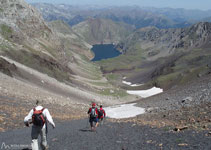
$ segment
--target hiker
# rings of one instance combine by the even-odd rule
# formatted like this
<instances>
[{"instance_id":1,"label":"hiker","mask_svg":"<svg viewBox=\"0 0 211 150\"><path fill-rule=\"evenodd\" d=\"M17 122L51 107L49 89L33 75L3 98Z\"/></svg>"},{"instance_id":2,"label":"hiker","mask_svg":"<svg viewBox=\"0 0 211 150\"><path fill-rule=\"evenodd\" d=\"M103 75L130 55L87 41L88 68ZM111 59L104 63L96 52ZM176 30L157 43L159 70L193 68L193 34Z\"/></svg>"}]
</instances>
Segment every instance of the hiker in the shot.
<instances>
[{"instance_id":1,"label":"hiker","mask_svg":"<svg viewBox=\"0 0 211 150\"><path fill-rule=\"evenodd\" d=\"M97 126L98 118L98 109L96 107L96 103L92 103L92 107L91 108L90 107L88 111L90 126L91 126L91 130L94 131ZM94 127L94 123L95 121L96 125Z\"/></svg>"},{"instance_id":2,"label":"hiker","mask_svg":"<svg viewBox=\"0 0 211 150\"><path fill-rule=\"evenodd\" d=\"M100 105L100 108L98 112L98 123L100 122L100 124L103 124L103 119L104 119L106 115L105 111L102 107L104 106ZM97 124L97 125L98 125L98 124Z\"/></svg>"},{"instance_id":3,"label":"hiker","mask_svg":"<svg viewBox=\"0 0 211 150\"><path fill-rule=\"evenodd\" d=\"M33 123L31 133L32 142L31 147L32 145L32 150L39 150L38 143L38 137L40 134L41 138L41 146L42 150L44 150L48 149L47 142L47 121L51 124L54 129L55 127L55 125L53 121L52 117L49 112L47 108L42 107L39 103L39 101L36 101L36 107L31 110L28 115L24 118L24 122L27 127L29 127L29 124Z\"/></svg>"}]
</instances>

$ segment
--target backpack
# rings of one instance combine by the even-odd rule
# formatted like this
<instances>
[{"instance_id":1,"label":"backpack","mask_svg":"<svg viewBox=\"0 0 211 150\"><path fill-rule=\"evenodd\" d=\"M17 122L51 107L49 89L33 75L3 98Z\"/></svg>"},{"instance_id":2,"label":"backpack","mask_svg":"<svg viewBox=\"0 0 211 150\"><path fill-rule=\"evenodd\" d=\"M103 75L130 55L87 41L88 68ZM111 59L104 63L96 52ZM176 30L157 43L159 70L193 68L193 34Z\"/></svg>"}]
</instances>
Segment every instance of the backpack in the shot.
<instances>
[{"instance_id":1,"label":"backpack","mask_svg":"<svg viewBox=\"0 0 211 150\"><path fill-rule=\"evenodd\" d=\"M97 117L96 110L98 108L91 108L90 117L92 118L96 118Z\"/></svg>"},{"instance_id":2,"label":"backpack","mask_svg":"<svg viewBox=\"0 0 211 150\"><path fill-rule=\"evenodd\" d=\"M103 110L99 110L98 113L98 118L101 118L103 115L104 110L102 109Z\"/></svg>"},{"instance_id":3,"label":"backpack","mask_svg":"<svg viewBox=\"0 0 211 150\"><path fill-rule=\"evenodd\" d=\"M45 117L43 116L43 112L45 108L44 108L41 110L36 110L34 107L33 111L34 110L32 117L32 123L37 126L41 126L42 127L45 123Z\"/></svg>"}]
</instances>

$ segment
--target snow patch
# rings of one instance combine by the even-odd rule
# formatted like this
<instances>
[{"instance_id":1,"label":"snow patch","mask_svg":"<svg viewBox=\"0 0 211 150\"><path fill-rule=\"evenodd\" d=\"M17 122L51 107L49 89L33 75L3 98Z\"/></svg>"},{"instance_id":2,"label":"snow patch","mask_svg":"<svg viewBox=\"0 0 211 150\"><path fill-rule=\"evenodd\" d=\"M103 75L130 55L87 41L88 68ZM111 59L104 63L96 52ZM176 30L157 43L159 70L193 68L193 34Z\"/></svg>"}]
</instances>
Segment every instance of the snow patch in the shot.
<instances>
[{"instance_id":1,"label":"snow patch","mask_svg":"<svg viewBox=\"0 0 211 150\"><path fill-rule=\"evenodd\" d=\"M107 117L117 119L129 118L134 117L138 115L143 114L145 113L145 109L140 107L136 107L135 105L137 104L135 103L131 104L126 104L115 106L110 107L106 107L104 108L106 113Z\"/></svg>"},{"instance_id":2,"label":"snow patch","mask_svg":"<svg viewBox=\"0 0 211 150\"><path fill-rule=\"evenodd\" d=\"M131 85L132 83L131 82L123 81L121 82L127 85Z\"/></svg>"},{"instance_id":3,"label":"snow patch","mask_svg":"<svg viewBox=\"0 0 211 150\"><path fill-rule=\"evenodd\" d=\"M135 87L136 87L144 85L145 84L133 84L130 86Z\"/></svg>"},{"instance_id":4,"label":"snow patch","mask_svg":"<svg viewBox=\"0 0 211 150\"><path fill-rule=\"evenodd\" d=\"M153 88L146 90L128 90L127 93L133 95L137 95L142 97L145 98L158 94L163 92L163 89L154 87Z\"/></svg>"},{"instance_id":5,"label":"snow patch","mask_svg":"<svg viewBox=\"0 0 211 150\"><path fill-rule=\"evenodd\" d=\"M132 87L135 87L140 86L145 84L132 84L131 82L123 81L122 82L122 83L128 85Z\"/></svg>"}]
</instances>

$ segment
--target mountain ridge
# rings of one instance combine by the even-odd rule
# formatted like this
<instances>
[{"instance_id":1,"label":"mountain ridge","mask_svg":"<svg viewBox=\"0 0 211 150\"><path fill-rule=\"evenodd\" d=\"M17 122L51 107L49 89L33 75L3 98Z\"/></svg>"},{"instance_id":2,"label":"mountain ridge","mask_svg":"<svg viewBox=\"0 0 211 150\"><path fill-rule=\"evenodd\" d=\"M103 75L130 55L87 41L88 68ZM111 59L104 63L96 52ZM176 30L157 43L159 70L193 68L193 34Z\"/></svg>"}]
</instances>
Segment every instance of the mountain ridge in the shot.
<instances>
[{"instance_id":1,"label":"mountain ridge","mask_svg":"<svg viewBox=\"0 0 211 150\"><path fill-rule=\"evenodd\" d=\"M80 35L86 41L92 45L97 44L104 43L104 44L116 43L116 44L121 40L125 38L132 32L134 28L132 26L122 23L118 23L111 21L113 20L101 19L93 19L91 18L86 21L82 22L77 25L73 26L73 31Z\"/></svg>"},{"instance_id":2,"label":"mountain ridge","mask_svg":"<svg viewBox=\"0 0 211 150\"><path fill-rule=\"evenodd\" d=\"M210 16L209 11L191 10L180 9L164 8L142 8L137 6L123 7L102 7L82 6L60 5L55 5L44 3L46 4L40 3L36 3L32 5L41 11L47 21L58 20L63 20L72 26L77 24L86 20L90 17L97 19L98 18L108 19L112 20L116 22L123 22L132 25L136 26L136 28L140 28L148 26L155 26L159 28L177 28L186 27L191 25L197 22L202 20L202 19Z\"/></svg>"}]
</instances>

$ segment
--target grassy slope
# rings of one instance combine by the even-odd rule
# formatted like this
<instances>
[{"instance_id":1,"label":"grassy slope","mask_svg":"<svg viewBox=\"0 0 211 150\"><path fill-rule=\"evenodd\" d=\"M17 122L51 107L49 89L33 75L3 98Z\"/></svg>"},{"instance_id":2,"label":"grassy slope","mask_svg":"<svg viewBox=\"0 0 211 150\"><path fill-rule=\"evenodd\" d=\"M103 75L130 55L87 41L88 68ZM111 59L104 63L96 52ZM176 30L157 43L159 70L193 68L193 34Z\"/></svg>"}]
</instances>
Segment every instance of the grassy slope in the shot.
<instances>
[{"instance_id":1,"label":"grassy slope","mask_svg":"<svg viewBox=\"0 0 211 150\"><path fill-rule=\"evenodd\" d=\"M146 78L144 77L151 69L151 74L147 74L150 78L146 84L146 88L147 87L154 85L167 89L177 84L182 84L187 82L195 78L208 73L211 71L211 52L207 50L197 49L193 49L191 52L184 54L177 59L173 61L169 61L170 59L173 60L172 58L177 56L176 54L170 57L165 58L161 58L153 62L152 62L145 66L144 60L137 56L139 55L132 56L128 55L120 56L115 59L104 60L99 62L105 72L113 72L106 75L109 80L113 81L113 83L119 84L124 76L130 77L128 79L134 80L138 78ZM135 75L140 73L141 71L141 75ZM128 72L127 69L132 69ZM136 88L129 88L132 89L138 89ZM110 65L114 63L116 65ZM152 74L154 76L151 78Z\"/></svg>"}]
</instances>

